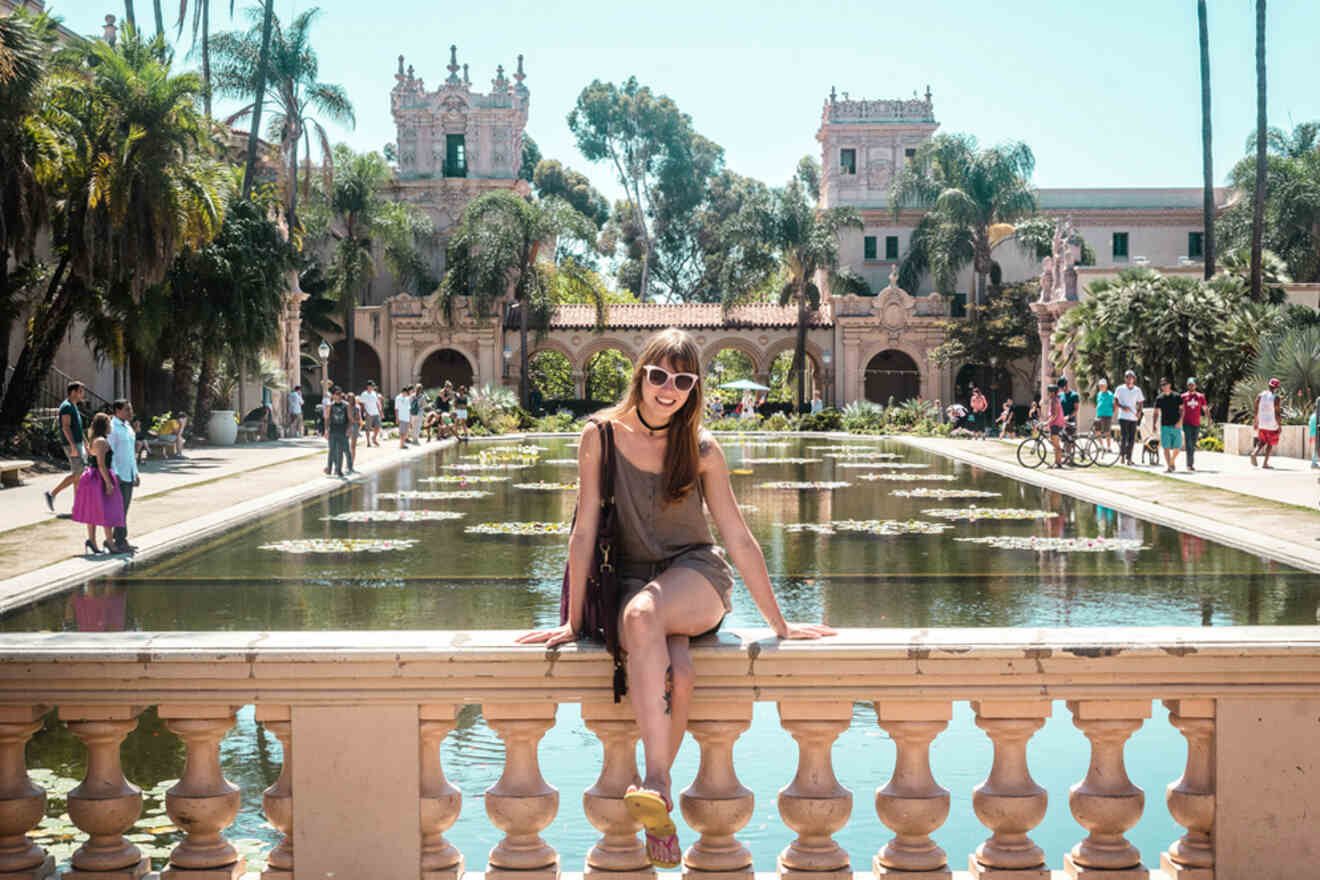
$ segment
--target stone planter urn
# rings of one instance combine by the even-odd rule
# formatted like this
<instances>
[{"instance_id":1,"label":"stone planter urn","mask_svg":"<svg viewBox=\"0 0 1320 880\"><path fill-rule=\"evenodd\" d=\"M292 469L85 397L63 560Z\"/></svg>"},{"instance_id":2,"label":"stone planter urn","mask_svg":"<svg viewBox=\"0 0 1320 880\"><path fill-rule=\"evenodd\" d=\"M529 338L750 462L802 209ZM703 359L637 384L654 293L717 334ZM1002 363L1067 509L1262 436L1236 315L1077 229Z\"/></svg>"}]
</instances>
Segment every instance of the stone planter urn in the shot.
<instances>
[{"instance_id":1,"label":"stone planter urn","mask_svg":"<svg viewBox=\"0 0 1320 880\"><path fill-rule=\"evenodd\" d=\"M207 437L212 444L220 446L234 445L237 437L237 424L234 410L213 410L207 425Z\"/></svg>"},{"instance_id":2,"label":"stone planter urn","mask_svg":"<svg viewBox=\"0 0 1320 880\"><path fill-rule=\"evenodd\" d=\"M1282 428L1279 445L1275 448L1274 455L1292 458L1307 458L1309 451L1307 447L1307 427L1303 425L1286 425ZM1255 433L1250 425L1239 425L1225 424L1224 429L1224 449L1227 454L1245 456L1250 454Z\"/></svg>"}]
</instances>

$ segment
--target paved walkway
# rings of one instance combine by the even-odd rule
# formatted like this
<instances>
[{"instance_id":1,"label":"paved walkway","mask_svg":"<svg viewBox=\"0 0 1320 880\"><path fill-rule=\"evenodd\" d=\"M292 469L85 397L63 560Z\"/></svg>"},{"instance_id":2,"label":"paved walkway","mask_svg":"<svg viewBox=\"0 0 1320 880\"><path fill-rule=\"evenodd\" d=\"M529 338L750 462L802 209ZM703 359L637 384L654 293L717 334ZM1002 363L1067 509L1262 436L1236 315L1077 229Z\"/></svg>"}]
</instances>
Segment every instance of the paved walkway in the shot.
<instances>
[{"instance_id":1,"label":"paved walkway","mask_svg":"<svg viewBox=\"0 0 1320 880\"><path fill-rule=\"evenodd\" d=\"M1197 472L1185 472L1181 455L1177 473L1167 474L1163 465L1102 468L1026 469L1016 461L1017 442L910 438L901 438L910 445L1124 512L1315 572L1320 572L1320 486L1308 460L1274 459L1271 471L1252 467L1248 458L1201 452L1196 453Z\"/></svg>"},{"instance_id":2,"label":"paved walkway","mask_svg":"<svg viewBox=\"0 0 1320 880\"><path fill-rule=\"evenodd\" d=\"M342 489L349 481L322 475L326 442L316 437L298 440L192 450L187 459L147 462L142 471L142 486L133 499L129 517L130 540L140 548L133 560L143 562L299 500ZM0 490L0 613L91 578L113 575L129 563L129 556L84 556L85 527L67 519L74 495L68 488L56 498L57 516L47 511L42 493L59 481L59 475L40 475L26 481L24 486ZM404 460L424 456L452 444L452 440L400 450L396 442L382 440L382 446L369 448L359 442L356 466L363 477L388 468Z\"/></svg>"}]
</instances>

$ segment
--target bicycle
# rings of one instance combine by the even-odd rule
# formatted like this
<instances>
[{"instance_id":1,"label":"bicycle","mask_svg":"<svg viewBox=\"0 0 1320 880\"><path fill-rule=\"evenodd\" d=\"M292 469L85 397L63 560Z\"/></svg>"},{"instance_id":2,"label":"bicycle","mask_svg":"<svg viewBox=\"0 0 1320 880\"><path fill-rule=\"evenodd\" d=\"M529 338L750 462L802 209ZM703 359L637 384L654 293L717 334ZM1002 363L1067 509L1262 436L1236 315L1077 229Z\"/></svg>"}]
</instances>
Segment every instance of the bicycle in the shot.
<instances>
[{"instance_id":1,"label":"bicycle","mask_svg":"<svg viewBox=\"0 0 1320 880\"><path fill-rule=\"evenodd\" d=\"M1087 467L1094 463L1096 452L1100 447L1093 437L1076 435L1074 426L1068 424L1060 437L1060 451L1063 464L1078 467ZM1021 466L1031 469L1040 467L1053 458L1053 445L1041 431L1041 425L1037 420L1030 423L1032 434L1017 447L1017 460Z\"/></svg>"},{"instance_id":2,"label":"bicycle","mask_svg":"<svg viewBox=\"0 0 1320 880\"><path fill-rule=\"evenodd\" d=\"M1085 442L1088 452L1088 456L1092 462L1102 467L1111 467L1118 463L1121 457L1121 453L1118 438L1114 438L1112 428L1107 436L1103 434L1097 434L1093 425L1089 431L1078 438L1079 443ZM1105 438L1109 440L1108 447L1104 442Z\"/></svg>"}]
</instances>

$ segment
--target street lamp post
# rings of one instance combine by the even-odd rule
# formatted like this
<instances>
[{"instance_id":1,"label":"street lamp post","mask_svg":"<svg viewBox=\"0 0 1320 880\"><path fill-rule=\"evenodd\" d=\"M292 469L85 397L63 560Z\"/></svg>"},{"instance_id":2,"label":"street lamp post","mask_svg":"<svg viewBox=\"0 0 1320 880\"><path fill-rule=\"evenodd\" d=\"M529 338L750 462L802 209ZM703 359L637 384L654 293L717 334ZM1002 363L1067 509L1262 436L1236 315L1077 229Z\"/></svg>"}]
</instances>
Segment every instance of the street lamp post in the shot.
<instances>
[{"instance_id":1,"label":"street lamp post","mask_svg":"<svg viewBox=\"0 0 1320 880\"><path fill-rule=\"evenodd\" d=\"M511 347L507 346L504 349L502 354L504 362L504 367L503 376L506 380L510 377L511 361L513 353Z\"/></svg>"},{"instance_id":2,"label":"street lamp post","mask_svg":"<svg viewBox=\"0 0 1320 880\"><path fill-rule=\"evenodd\" d=\"M331 353L331 347L324 339L318 347L317 351L321 362L321 386L322 390L321 399L318 408L324 418L326 411L326 404L329 398L328 359Z\"/></svg>"}]
</instances>

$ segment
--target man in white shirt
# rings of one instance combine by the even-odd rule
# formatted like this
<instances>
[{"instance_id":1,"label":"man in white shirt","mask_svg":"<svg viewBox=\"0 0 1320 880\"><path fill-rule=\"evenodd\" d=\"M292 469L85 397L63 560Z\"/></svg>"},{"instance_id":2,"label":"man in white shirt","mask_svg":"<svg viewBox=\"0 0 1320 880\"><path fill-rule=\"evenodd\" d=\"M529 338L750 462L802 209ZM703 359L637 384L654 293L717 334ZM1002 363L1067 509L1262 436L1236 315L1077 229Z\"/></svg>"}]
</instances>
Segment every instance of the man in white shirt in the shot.
<instances>
[{"instance_id":1,"label":"man in white shirt","mask_svg":"<svg viewBox=\"0 0 1320 880\"><path fill-rule=\"evenodd\" d=\"M379 446L379 435L381 427L381 398L377 390L375 380L369 380L364 391L358 395L357 400L361 403L365 413L366 421L367 442L368 446Z\"/></svg>"},{"instance_id":2,"label":"man in white shirt","mask_svg":"<svg viewBox=\"0 0 1320 880\"><path fill-rule=\"evenodd\" d=\"M1257 395L1253 426L1256 435L1250 455L1252 466L1257 466L1257 454L1263 450L1264 458L1261 468L1272 469L1269 460L1271 453L1279 441L1281 432L1281 398L1279 394L1280 382L1276 377L1268 380L1268 388Z\"/></svg>"},{"instance_id":3,"label":"man in white shirt","mask_svg":"<svg viewBox=\"0 0 1320 880\"><path fill-rule=\"evenodd\" d=\"M396 417L396 423L398 427L400 444L400 449L407 448L408 431L411 419L411 406L412 402L410 386L405 386L396 397L394 402Z\"/></svg>"},{"instance_id":4,"label":"man in white shirt","mask_svg":"<svg viewBox=\"0 0 1320 880\"><path fill-rule=\"evenodd\" d=\"M1135 372L1129 369L1125 372L1123 385L1119 386L1113 394L1120 427L1120 453L1121 461L1129 465L1135 464L1132 458L1137 429L1142 416L1144 404L1144 393L1136 384Z\"/></svg>"},{"instance_id":5,"label":"man in white shirt","mask_svg":"<svg viewBox=\"0 0 1320 880\"><path fill-rule=\"evenodd\" d=\"M126 517L132 498L134 488L141 484L135 451L136 445L136 436L131 424L133 416L131 402L121 399L113 403L114 414L111 420L111 428L108 439L112 453L111 466L118 479ZM117 553L130 553L137 549L127 541L127 526L114 527L112 534L113 545L112 550Z\"/></svg>"},{"instance_id":6,"label":"man in white shirt","mask_svg":"<svg viewBox=\"0 0 1320 880\"><path fill-rule=\"evenodd\" d=\"M294 387L289 393L287 398L288 418L287 423L289 436L296 437L302 437L304 433L303 418L303 411L304 399L299 387Z\"/></svg>"}]
</instances>

